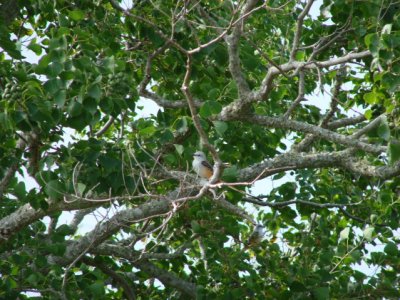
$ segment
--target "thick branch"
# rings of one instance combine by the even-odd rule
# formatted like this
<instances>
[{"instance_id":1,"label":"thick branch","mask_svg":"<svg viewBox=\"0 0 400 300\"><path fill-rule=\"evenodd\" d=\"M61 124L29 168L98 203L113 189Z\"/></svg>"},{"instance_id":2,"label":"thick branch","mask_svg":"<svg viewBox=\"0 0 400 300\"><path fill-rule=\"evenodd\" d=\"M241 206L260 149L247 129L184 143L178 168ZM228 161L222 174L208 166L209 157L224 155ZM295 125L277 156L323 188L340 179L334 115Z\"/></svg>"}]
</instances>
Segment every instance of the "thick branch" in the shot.
<instances>
[{"instance_id":1,"label":"thick branch","mask_svg":"<svg viewBox=\"0 0 400 300\"><path fill-rule=\"evenodd\" d=\"M287 72L292 70L301 69L309 69L326 68L331 66L343 64L350 61L367 57L371 55L370 51L361 51L363 52L350 53L341 57L335 58L330 59L325 61L303 62L294 61L281 65L280 68L281 70L275 67L271 67L268 71L260 86L259 90L252 93L252 97L251 101L260 101L265 98L265 97L272 87L272 79L282 71Z\"/></svg>"},{"instance_id":2,"label":"thick branch","mask_svg":"<svg viewBox=\"0 0 400 300\"><path fill-rule=\"evenodd\" d=\"M252 217L247 214L245 210L235 205L234 205L227 201L221 198L219 199L217 199L216 202L219 206L232 213L244 219L246 219L253 224L256 225L257 223Z\"/></svg>"},{"instance_id":3,"label":"thick branch","mask_svg":"<svg viewBox=\"0 0 400 300\"><path fill-rule=\"evenodd\" d=\"M289 129L295 131L306 133L310 133L320 138L333 142L358 149L370 153L375 154L379 154L386 151L386 147L381 146L377 146L365 143L353 138L354 137L345 136L317 126L297 121L289 120L282 118L271 117L265 116L254 115L250 116L244 116L236 118L236 119L241 121L253 123L272 128L276 128ZM230 119L221 119L226 121Z\"/></svg>"},{"instance_id":4,"label":"thick branch","mask_svg":"<svg viewBox=\"0 0 400 300\"><path fill-rule=\"evenodd\" d=\"M240 99L248 98L246 97L250 92L250 88L245 78L241 69L240 63L241 61L239 55L239 43L242 32L243 24L246 18L244 18L235 25L231 34L225 38L228 48L229 66L230 72L237 85ZM254 7L258 1L256 0L249 0L243 7L240 15L242 19L242 17L250 12Z\"/></svg>"},{"instance_id":5,"label":"thick branch","mask_svg":"<svg viewBox=\"0 0 400 300\"><path fill-rule=\"evenodd\" d=\"M355 125L360 123L366 120L365 116L363 115L359 115L355 117L353 117L345 118L329 122L326 126L327 129L336 129L341 128L346 126Z\"/></svg>"},{"instance_id":6,"label":"thick branch","mask_svg":"<svg viewBox=\"0 0 400 300\"><path fill-rule=\"evenodd\" d=\"M183 255L185 249L190 245L191 241L188 241L188 244L185 244L174 252L172 253L143 253L138 251L134 251L131 247L123 246L117 244L113 244L103 243L94 248L88 252L92 254L99 255L112 256L122 258L133 261L136 261L142 259L149 259L166 260L173 259L179 257Z\"/></svg>"},{"instance_id":7,"label":"thick branch","mask_svg":"<svg viewBox=\"0 0 400 300\"><path fill-rule=\"evenodd\" d=\"M164 285L169 287L173 287L182 292L188 296L192 299L196 299L196 289L197 289L195 284L184 280L178 277L171 272L168 272L155 266L155 265L145 260L134 262L134 265L146 273L156 278L161 281Z\"/></svg>"},{"instance_id":8,"label":"thick branch","mask_svg":"<svg viewBox=\"0 0 400 300\"><path fill-rule=\"evenodd\" d=\"M162 259L168 259L175 258L182 255L183 251L186 249L186 245L184 245L174 253L143 253L141 254L136 251L132 251L131 247L126 247L108 244L101 244L90 250L90 253L98 255L114 256L124 258L132 262L134 266L144 271L149 275L158 279L166 286L175 288L189 296L194 297L196 290L195 284L184 280L178 277L174 274L166 271L153 265L152 263L148 261L149 258Z\"/></svg>"},{"instance_id":9,"label":"thick branch","mask_svg":"<svg viewBox=\"0 0 400 300\"><path fill-rule=\"evenodd\" d=\"M258 197L247 197L242 199L242 201L251 203L256 204L261 206L276 207L283 207L288 206L294 204L299 204L311 206L319 208L343 208L343 207L359 205L361 203L350 203L346 204L332 203L320 203L302 200L298 199L279 202L270 202L264 201Z\"/></svg>"},{"instance_id":10,"label":"thick branch","mask_svg":"<svg viewBox=\"0 0 400 300\"><path fill-rule=\"evenodd\" d=\"M76 201L71 203L67 203L61 202L53 204L50 204L48 210L38 209L34 209L30 204L26 204L22 206L12 213L0 220L0 232L7 232L12 235L17 233L28 225L38 220L47 215L50 215L56 212L67 211L99 206L102 204L97 202L80 201Z\"/></svg>"},{"instance_id":11,"label":"thick branch","mask_svg":"<svg viewBox=\"0 0 400 300\"><path fill-rule=\"evenodd\" d=\"M303 153L293 153L291 152L277 156L270 160L266 160L243 169L238 172L238 181L250 181L259 176L258 179L261 179L277 173L280 168L290 167L291 170L310 168L325 168L323 167L339 168L350 171L354 174L375 178L385 179L392 178L400 174L400 162L392 166L373 166L364 161L359 161L350 155L353 149L335 152L327 152L307 154ZM278 170L274 172L269 172L269 170Z\"/></svg>"},{"instance_id":12,"label":"thick branch","mask_svg":"<svg viewBox=\"0 0 400 300\"><path fill-rule=\"evenodd\" d=\"M95 208L90 208L86 209L78 210L75 214L70 224L69 225L72 231L73 230L75 233L77 230L79 225L82 221L86 215L94 211Z\"/></svg>"},{"instance_id":13,"label":"thick branch","mask_svg":"<svg viewBox=\"0 0 400 300\"><path fill-rule=\"evenodd\" d=\"M83 257L82 260L85 264L91 265L96 267L100 269L104 274L112 278L116 283L122 287L125 296L127 300L132 300L136 299L136 297L134 291L131 287L132 283L127 281L127 279L110 268L106 265L102 263L88 257Z\"/></svg>"},{"instance_id":14,"label":"thick branch","mask_svg":"<svg viewBox=\"0 0 400 300\"><path fill-rule=\"evenodd\" d=\"M264 100L272 89L273 85L272 84L274 78L279 74L288 72L294 70L326 68L331 66L343 64L350 61L367 57L371 55L370 50L357 53L350 53L341 57L333 58L329 60L323 61L303 62L293 61L282 65L278 68L274 66L268 69L268 71L261 84L258 90L253 91L246 96L224 107L218 118L228 118L229 116L234 117L240 115L244 107L246 107L249 103Z\"/></svg>"},{"instance_id":15,"label":"thick branch","mask_svg":"<svg viewBox=\"0 0 400 300\"><path fill-rule=\"evenodd\" d=\"M83 253L100 244L116 232L122 227L149 218L166 214L171 209L171 202L167 200L155 200L153 201L147 202L135 208L123 210L118 212L108 220L102 223L100 223L91 231L74 243L68 246L65 255L61 258L53 257L51 261L65 265L73 261L77 257Z\"/></svg>"},{"instance_id":16,"label":"thick branch","mask_svg":"<svg viewBox=\"0 0 400 300\"><path fill-rule=\"evenodd\" d=\"M180 108L187 108L187 102L184 100L168 100L160 96L153 92L149 91L146 89L139 92L140 96L149 99L153 101L160 106L164 108L173 108L171 109ZM199 100L193 100L194 104L195 107L199 108L202 104L203 103Z\"/></svg>"}]
</instances>

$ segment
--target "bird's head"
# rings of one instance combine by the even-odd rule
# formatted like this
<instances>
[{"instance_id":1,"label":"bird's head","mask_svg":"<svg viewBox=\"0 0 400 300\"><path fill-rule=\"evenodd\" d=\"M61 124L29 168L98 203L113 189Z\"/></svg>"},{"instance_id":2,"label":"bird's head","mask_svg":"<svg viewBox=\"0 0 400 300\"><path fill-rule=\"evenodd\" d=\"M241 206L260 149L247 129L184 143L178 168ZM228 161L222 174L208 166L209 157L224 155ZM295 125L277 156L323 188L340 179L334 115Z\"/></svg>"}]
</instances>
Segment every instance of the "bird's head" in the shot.
<instances>
[{"instance_id":1,"label":"bird's head","mask_svg":"<svg viewBox=\"0 0 400 300\"><path fill-rule=\"evenodd\" d=\"M201 151L196 151L193 155L194 158L206 160L206 158L205 154Z\"/></svg>"}]
</instances>

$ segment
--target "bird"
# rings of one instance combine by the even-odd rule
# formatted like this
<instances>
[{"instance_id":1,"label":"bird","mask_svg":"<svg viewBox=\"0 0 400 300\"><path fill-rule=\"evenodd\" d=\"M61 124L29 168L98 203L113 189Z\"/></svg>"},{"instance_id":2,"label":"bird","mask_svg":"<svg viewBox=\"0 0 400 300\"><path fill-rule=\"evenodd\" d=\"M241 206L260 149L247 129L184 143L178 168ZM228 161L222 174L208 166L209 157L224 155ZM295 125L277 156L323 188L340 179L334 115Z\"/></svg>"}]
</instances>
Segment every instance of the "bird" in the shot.
<instances>
[{"instance_id":1,"label":"bird","mask_svg":"<svg viewBox=\"0 0 400 300\"><path fill-rule=\"evenodd\" d=\"M213 169L212 165L208 162L205 154L201 151L196 151L193 155L193 160L192 165L193 169L197 174L197 175L203 179L208 181L212 176L213 174Z\"/></svg>"},{"instance_id":2,"label":"bird","mask_svg":"<svg viewBox=\"0 0 400 300\"><path fill-rule=\"evenodd\" d=\"M257 224L254 228L254 229L250 236L246 242L245 245L245 249L247 249L255 246L261 242L265 234L265 228L263 225L259 224Z\"/></svg>"}]
</instances>

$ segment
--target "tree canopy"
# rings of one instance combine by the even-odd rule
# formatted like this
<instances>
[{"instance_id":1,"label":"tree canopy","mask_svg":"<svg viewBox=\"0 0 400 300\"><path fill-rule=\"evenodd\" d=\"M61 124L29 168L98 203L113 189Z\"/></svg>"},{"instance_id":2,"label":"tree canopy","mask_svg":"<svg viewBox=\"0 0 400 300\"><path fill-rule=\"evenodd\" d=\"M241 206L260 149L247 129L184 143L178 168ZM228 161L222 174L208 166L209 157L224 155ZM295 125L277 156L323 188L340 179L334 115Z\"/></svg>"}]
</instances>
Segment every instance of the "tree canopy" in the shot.
<instances>
[{"instance_id":1,"label":"tree canopy","mask_svg":"<svg viewBox=\"0 0 400 300\"><path fill-rule=\"evenodd\" d=\"M150 0L117 1L0 0L0 243L0 298L21 299L38 296L48 299L259 299L398 298L400 289L399 214L400 134L399 130L400 62L400 6L396 1L380 0L293 1L289 0L190 1ZM215 173L209 182L200 181L191 168L192 154L199 149L207 153ZM150 100L161 108L148 116L141 113ZM255 228L263 229L253 245L247 242ZM86 232L82 226L93 215L98 217ZM271 190L266 181L275 183Z\"/></svg>"}]
</instances>

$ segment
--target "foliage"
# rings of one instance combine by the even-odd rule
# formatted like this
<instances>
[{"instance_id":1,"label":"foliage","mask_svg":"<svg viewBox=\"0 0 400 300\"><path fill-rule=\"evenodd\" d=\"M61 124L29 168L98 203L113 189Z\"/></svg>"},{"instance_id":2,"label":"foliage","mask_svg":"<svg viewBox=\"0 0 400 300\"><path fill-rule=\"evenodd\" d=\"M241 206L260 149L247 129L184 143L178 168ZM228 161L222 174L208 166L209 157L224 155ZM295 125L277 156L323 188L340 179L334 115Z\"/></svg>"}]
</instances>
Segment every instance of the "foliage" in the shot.
<instances>
[{"instance_id":1,"label":"foliage","mask_svg":"<svg viewBox=\"0 0 400 300\"><path fill-rule=\"evenodd\" d=\"M400 145L399 126L400 20L399 5L389 0L351 1L218 1L93 1L1 0L0 28L0 196L0 298L23 299L37 294L44 298L83 299L188 299L261 299L396 298L400 297L399 204ZM223 183L202 186L190 170L192 155L197 149L209 150L217 169L221 162L229 163L222 176ZM266 235L260 243L249 247L245 243L257 222L265 227ZM152 100L160 106L160 110L144 117L140 99ZM91 215L102 216L87 230L81 227ZM248 194L255 180L259 181L256 195ZM277 182L271 190L265 185L268 180ZM317 91L316 101L304 101Z\"/></svg>"}]
</instances>

